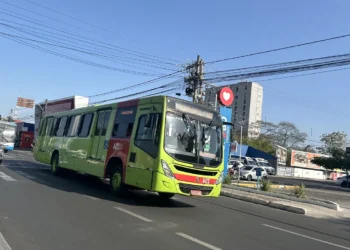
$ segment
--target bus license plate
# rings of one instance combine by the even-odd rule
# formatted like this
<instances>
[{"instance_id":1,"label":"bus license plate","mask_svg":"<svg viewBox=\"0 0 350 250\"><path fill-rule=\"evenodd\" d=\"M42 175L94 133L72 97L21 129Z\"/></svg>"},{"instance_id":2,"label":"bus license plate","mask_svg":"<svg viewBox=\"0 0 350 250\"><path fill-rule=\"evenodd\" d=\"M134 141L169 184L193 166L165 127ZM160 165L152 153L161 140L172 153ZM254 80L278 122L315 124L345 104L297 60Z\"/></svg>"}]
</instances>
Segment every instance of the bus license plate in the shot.
<instances>
[{"instance_id":1,"label":"bus license plate","mask_svg":"<svg viewBox=\"0 0 350 250\"><path fill-rule=\"evenodd\" d=\"M193 196L201 196L202 194L202 192L198 190L191 190L190 194Z\"/></svg>"}]
</instances>

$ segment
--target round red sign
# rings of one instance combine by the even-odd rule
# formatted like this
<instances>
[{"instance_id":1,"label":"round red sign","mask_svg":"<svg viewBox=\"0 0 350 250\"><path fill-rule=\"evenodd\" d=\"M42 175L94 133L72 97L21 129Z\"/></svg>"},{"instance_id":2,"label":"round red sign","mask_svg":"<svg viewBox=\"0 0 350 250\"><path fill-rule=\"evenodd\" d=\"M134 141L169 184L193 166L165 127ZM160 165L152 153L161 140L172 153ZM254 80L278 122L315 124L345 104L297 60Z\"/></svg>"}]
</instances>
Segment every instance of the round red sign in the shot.
<instances>
[{"instance_id":1,"label":"round red sign","mask_svg":"<svg viewBox=\"0 0 350 250\"><path fill-rule=\"evenodd\" d=\"M234 94L232 90L228 87L225 87L220 90L219 89L218 98L220 103L225 106L229 106L233 103L234 99Z\"/></svg>"}]
</instances>

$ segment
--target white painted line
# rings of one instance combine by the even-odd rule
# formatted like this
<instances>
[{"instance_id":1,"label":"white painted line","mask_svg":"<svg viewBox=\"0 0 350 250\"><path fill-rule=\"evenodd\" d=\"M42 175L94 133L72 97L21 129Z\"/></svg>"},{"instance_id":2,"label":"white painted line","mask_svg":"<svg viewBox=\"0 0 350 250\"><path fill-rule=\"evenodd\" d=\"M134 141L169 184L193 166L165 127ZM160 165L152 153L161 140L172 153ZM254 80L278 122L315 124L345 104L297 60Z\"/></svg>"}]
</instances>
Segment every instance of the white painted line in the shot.
<instances>
[{"instance_id":1,"label":"white painted line","mask_svg":"<svg viewBox=\"0 0 350 250\"><path fill-rule=\"evenodd\" d=\"M93 200L100 200L100 199L92 196L86 195L82 195Z\"/></svg>"},{"instance_id":2,"label":"white painted line","mask_svg":"<svg viewBox=\"0 0 350 250\"><path fill-rule=\"evenodd\" d=\"M15 181L17 180L8 175L3 172L0 172L0 178L1 178L7 181Z\"/></svg>"},{"instance_id":3,"label":"white painted line","mask_svg":"<svg viewBox=\"0 0 350 250\"><path fill-rule=\"evenodd\" d=\"M12 250L11 248L1 233L0 234L0 249L3 250Z\"/></svg>"},{"instance_id":4,"label":"white painted line","mask_svg":"<svg viewBox=\"0 0 350 250\"><path fill-rule=\"evenodd\" d=\"M322 240L308 236L294 232L280 228L276 227L266 224L261 224L264 226L288 233L305 238L319 242L330 245L336 247L344 249L350 250L350 247L347 247L336 244Z\"/></svg>"},{"instance_id":5,"label":"white painted line","mask_svg":"<svg viewBox=\"0 0 350 250\"><path fill-rule=\"evenodd\" d=\"M176 234L191 241L195 242L203 246L213 250L221 250L223 249L214 246L208 243L202 241L191 236L181 232L177 232Z\"/></svg>"},{"instance_id":6,"label":"white painted line","mask_svg":"<svg viewBox=\"0 0 350 250\"><path fill-rule=\"evenodd\" d=\"M135 217L144 221L149 222L153 222L153 221L147 218L132 212L128 210L124 209L120 207L113 207L116 209L123 212Z\"/></svg>"}]
</instances>

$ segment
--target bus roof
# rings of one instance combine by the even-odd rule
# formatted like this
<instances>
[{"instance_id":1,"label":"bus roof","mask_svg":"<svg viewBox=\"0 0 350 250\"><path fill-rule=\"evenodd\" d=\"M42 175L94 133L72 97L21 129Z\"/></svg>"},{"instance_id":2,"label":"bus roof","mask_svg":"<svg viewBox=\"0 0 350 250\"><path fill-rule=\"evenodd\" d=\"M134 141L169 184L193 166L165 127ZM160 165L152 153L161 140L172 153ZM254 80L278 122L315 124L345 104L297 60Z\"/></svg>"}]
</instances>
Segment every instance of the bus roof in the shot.
<instances>
[{"instance_id":1,"label":"bus roof","mask_svg":"<svg viewBox=\"0 0 350 250\"><path fill-rule=\"evenodd\" d=\"M66 111L48 114L44 117L58 116L62 116L68 114L81 113L93 111L110 107L112 108L117 106L120 107L124 107L135 106L139 104L153 103L157 103L164 102L166 98L167 98L178 101L196 106L199 108L213 112L216 112L213 108L205 106L201 104L194 103L178 98L167 96L154 96L150 97L142 98L138 99L134 99L121 102L116 102L107 104L99 105L94 105L86 107L74 109Z\"/></svg>"}]
</instances>

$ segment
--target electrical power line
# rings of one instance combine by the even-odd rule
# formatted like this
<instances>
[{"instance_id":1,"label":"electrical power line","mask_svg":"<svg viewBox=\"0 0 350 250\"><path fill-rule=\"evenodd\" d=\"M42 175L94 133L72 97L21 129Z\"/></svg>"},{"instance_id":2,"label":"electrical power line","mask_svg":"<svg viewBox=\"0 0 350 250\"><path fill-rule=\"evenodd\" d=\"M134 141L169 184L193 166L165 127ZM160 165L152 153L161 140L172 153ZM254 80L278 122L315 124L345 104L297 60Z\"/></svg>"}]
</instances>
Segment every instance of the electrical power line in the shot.
<instances>
[{"instance_id":1,"label":"electrical power line","mask_svg":"<svg viewBox=\"0 0 350 250\"><path fill-rule=\"evenodd\" d=\"M103 27L90 23L78 18L64 13L51 8L45 6L37 3L33 1L27 0L23 0L37 6L53 12L63 16L65 16L80 22L85 24L99 29L109 33L115 35L121 36L127 38L127 39L132 41L133 40L135 41L135 39L132 39L131 38L121 34L117 34ZM168 58L158 57L164 59L165 59L176 62L180 62L178 60L170 59L172 58ZM143 44L145 43L143 42L142 42Z\"/></svg>"},{"instance_id":2,"label":"electrical power line","mask_svg":"<svg viewBox=\"0 0 350 250\"><path fill-rule=\"evenodd\" d=\"M45 24L40 20L29 17L3 8L0 8L0 10L4 10L7 12L1 11L0 12L0 13L4 14L10 17L15 18L22 21L28 22L32 24L38 25L47 29L54 30L62 33L71 35L71 36L80 38L91 43L99 44L100 47L111 49L120 53L122 53L126 54L130 56L133 56L141 60L140 58L146 59L150 62L152 62L160 64L165 64L174 66L175 64L174 63L155 58L153 58L146 54L141 52L136 52L132 50L126 49L116 45L110 44L94 39L75 33L65 30L56 28L49 25ZM6 19L0 19L8 22L12 22L11 21L5 20Z\"/></svg>"},{"instance_id":3,"label":"electrical power line","mask_svg":"<svg viewBox=\"0 0 350 250\"><path fill-rule=\"evenodd\" d=\"M70 27L74 27L79 30L82 30L82 28L77 26L75 26L70 23L65 22L61 20L56 19L28 9L22 7L11 3L9 3L3 0L0 0L0 2L25 11L40 16L47 18L56 22L58 22L69 26ZM162 59L174 61L174 60L166 58L164 58L150 54L136 51L128 49L125 49L125 50L134 52L160 59ZM45 7L41 5L35 3L31 1L27 1L29 2L50 10L52 11L54 10ZM78 20L86 24L86 22L73 17L76 20ZM59 14L63 15L62 14L71 18L72 18L71 16L61 13ZM90 24L89 25L95 26L96 28L96 25ZM104 28L98 27L101 29L105 30ZM58 13L57 11L54 12Z\"/></svg>"},{"instance_id":4,"label":"electrical power line","mask_svg":"<svg viewBox=\"0 0 350 250\"><path fill-rule=\"evenodd\" d=\"M222 59L208 62L204 63L206 64L211 64L225 61L248 57L258 55L265 54L273 52L285 50L300 47L315 44L329 41L334 40L350 37L350 33L342 35L341 35L318 40L314 40L314 41L297 44L283 47L267 50L259 52L256 52L248 54L238 56L227 58Z\"/></svg>"},{"instance_id":5,"label":"electrical power line","mask_svg":"<svg viewBox=\"0 0 350 250\"><path fill-rule=\"evenodd\" d=\"M99 68L115 71L125 73L147 76L155 76L154 74L124 69L114 67L98 63L73 56L67 55L60 52L55 51L51 49L48 49L25 42L22 40L32 40L33 42L33 39L28 39L2 32L0 32L0 36L4 37L5 38L16 42L36 49L56 56L87 65L92 66Z\"/></svg>"}]
</instances>

